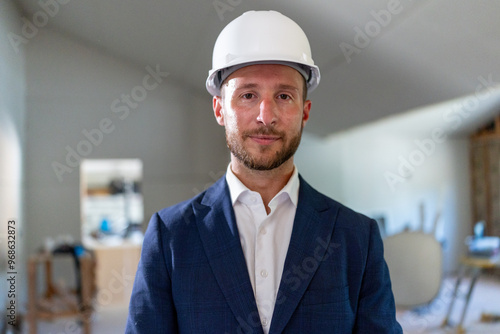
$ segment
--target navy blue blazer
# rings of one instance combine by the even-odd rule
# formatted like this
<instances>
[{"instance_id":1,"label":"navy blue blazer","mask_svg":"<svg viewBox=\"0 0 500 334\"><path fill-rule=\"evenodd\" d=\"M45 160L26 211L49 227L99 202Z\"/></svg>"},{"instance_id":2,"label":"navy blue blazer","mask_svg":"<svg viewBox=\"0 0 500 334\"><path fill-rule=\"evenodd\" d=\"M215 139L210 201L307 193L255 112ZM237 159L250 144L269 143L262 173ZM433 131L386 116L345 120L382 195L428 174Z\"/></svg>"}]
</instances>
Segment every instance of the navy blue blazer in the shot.
<instances>
[{"instance_id":1,"label":"navy blue blazer","mask_svg":"<svg viewBox=\"0 0 500 334\"><path fill-rule=\"evenodd\" d=\"M237 333L263 333L255 300L240 240L226 180L223 176L209 189L190 200L162 210L153 215L146 232L129 308L126 333L212 333L216 334ZM317 192L300 177L299 199L292 233L270 328L270 334L285 333L309 334L314 333L403 333L395 318L395 308L388 269L383 256L383 246L376 222Z\"/></svg>"}]
</instances>

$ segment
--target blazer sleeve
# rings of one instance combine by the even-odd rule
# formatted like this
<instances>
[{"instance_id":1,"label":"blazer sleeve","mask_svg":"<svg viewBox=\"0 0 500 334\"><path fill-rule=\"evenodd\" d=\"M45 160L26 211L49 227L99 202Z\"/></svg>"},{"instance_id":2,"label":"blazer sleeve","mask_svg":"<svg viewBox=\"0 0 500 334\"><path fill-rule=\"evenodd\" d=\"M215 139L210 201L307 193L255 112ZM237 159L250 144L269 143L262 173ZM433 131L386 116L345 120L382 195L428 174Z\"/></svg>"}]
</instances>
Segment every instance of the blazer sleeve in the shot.
<instances>
[{"instance_id":1,"label":"blazer sleeve","mask_svg":"<svg viewBox=\"0 0 500 334\"><path fill-rule=\"evenodd\" d=\"M125 333L129 334L136 333L177 333L178 329L175 310L172 295L170 274L166 264L162 240L165 227L157 212L151 219L146 231L137 272L135 279L129 307L129 313Z\"/></svg>"},{"instance_id":2,"label":"blazer sleeve","mask_svg":"<svg viewBox=\"0 0 500 334\"><path fill-rule=\"evenodd\" d=\"M353 333L403 333L402 329L395 316L395 306L388 267L385 261L383 251L383 243L376 222L372 220L370 224L370 232L366 268L363 276L355 325Z\"/></svg>"}]
</instances>

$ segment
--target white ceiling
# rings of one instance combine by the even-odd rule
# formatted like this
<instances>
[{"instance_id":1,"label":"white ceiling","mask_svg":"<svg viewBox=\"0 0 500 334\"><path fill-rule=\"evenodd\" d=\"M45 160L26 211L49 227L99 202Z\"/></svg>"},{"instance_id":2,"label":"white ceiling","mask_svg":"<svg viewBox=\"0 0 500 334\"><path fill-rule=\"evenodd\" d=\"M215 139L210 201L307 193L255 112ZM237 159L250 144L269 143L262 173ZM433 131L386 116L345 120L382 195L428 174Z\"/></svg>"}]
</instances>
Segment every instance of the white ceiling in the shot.
<instances>
[{"instance_id":1,"label":"white ceiling","mask_svg":"<svg viewBox=\"0 0 500 334\"><path fill-rule=\"evenodd\" d=\"M211 62L212 47L219 32L225 25L245 11L268 9L278 10L298 22L309 36L315 62L319 65L322 75L320 86L310 96L313 101L313 113L307 127L308 131L321 136L419 107L444 101L473 93L481 83L479 77L492 78L492 82L500 82L500 2L491 0L443 0L439 1L421 0L343 0L331 1L309 0L197 0L57 0L67 4L60 4L57 13L50 17L49 26L112 55L129 60L141 66L160 64L161 68L170 73L170 78L189 89L206 95L204 84ZM348 60L342 52L340 45L345 42L355 47L356 29L374 29L368 43ZM18 0L29 20L41 9L38 0ZM384 26L376 23L374 12L395 8ZM216 10L215 4L226 4L224 12Z\"/></svg>"}]
</instances>

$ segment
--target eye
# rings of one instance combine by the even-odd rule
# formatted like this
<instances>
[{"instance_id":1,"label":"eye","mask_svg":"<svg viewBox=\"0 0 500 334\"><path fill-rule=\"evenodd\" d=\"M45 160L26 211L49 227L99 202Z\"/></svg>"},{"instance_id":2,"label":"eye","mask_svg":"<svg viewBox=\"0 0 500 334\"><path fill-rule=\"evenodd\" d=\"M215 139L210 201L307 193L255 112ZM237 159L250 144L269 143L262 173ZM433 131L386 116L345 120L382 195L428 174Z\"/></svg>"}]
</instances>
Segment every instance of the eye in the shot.
<instances>
[{"instance_id":1,"label":"eye","mask_svg":"<svg viewBox=\"0 0 500 334\"><path fill-rule=\"evenodd\" d=\"M288 100L286 99L291 99L291 96L287 94L279 94L278 97L279 99Z\"/></svg>"},{"instance_id":2,"label":"eye","mask_svg":"<svg viewBox=\"0 0 500 334\"><path fill-rule=\"evenodd\" d=\"M254 97L254 94L250 93L246 93L242 95L242 98L245 99L250 99Z\"/></svg>"}]
</instances>

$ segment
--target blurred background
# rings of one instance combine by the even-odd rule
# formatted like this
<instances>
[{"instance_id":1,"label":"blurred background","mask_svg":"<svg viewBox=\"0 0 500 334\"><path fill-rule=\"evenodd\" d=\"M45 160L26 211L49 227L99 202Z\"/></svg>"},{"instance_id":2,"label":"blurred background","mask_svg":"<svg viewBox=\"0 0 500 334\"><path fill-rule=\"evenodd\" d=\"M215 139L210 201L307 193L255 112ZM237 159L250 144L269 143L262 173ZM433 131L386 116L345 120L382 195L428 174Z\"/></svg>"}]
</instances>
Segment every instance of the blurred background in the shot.
<instances>
[{"instance_id":1,"label":"blurred background","mask_svg":"<svg viewBox=\"0 0 500 334\"><path fill-rule=\"evenodd\" d=\"M478 237L500 237L500 42L499 3L492 1L412 1L408 0L346 1L289 1L207 0L192 1L2 0L0 7L0 207L1 227L11 219L16 219L17 287L18 314L26 314L31 280L37 292L47 287L43 265L30 274L26 266L32 255L58 252L73 255L53 264L53 286L79 284L78 256L81 249L93 255L96 309L116 311L115 332L123 332L126 309L145 228L153 212L198 194L224 174L229 158L222 128L214 121L210 96L205 89L205 80L211 64L212 47L222 27L247 10L277 10L295 20L309 36L315 63L320 67L322 77L319 87L310 94L312 112L295 159L299 171L316 189L378 221L384 240L399 233L417 231L432 236L439 245L437 252L424 255L437 259L439 287L454 280L470 250L465 241L480 221L484 230ZM497 270L480 267L482 274L495 288L499 278ZM7 228L3 226L0 235L2 254L6 253ZM0 259L1 285L7 272L6 256ZM488 257L498 251L495 241L488 245ZM8 302L7 294L0 294L0 306ZM430 319L424 327L434 326ZM477 314L470 321L479 321Z\"/></svg>"}]
</instances>

